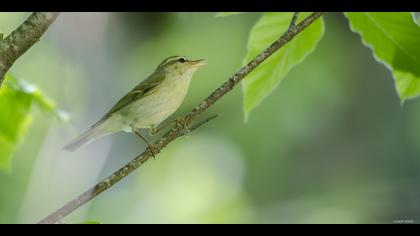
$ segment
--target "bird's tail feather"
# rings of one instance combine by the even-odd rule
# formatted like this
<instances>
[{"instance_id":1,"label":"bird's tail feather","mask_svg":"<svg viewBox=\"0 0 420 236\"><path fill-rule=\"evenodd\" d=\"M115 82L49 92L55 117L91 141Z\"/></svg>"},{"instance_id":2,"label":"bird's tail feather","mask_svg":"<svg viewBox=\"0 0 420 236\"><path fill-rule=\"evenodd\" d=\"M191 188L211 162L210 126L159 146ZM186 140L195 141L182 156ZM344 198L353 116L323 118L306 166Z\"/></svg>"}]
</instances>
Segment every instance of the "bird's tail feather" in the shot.
<instances>
[{"instance_id":1,"label":"bird's tail feather","mask_svg":"<svg viewBox=\"0 0 420 236\"><path fill-rule=\"evenodd\" d=\"M102 128L101 130L101 126L93 126L93 127L84 133L74 139L69 143L65 146L63 148L68 151L75 151L79 149L95 139L100 137L106 134Z\"/></svg>"}]
</instances>

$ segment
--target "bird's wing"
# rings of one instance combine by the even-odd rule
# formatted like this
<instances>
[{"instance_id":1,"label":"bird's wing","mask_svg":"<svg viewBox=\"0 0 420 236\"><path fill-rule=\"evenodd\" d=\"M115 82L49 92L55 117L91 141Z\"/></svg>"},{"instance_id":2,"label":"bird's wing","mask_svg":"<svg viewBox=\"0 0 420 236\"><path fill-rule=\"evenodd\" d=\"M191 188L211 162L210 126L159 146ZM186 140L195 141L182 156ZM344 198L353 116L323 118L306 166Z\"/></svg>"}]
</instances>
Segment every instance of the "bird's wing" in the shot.
<instances>
[{"instance_id":1,"label":"bird's wing","mask_svg":"<svg viewBox=\"0 0 420 236\"><path fill-rule=\"evenodd\" d=\"M158 85L159 85L163 82L165 78L163 74L153 74L139 84L118 101L97 123L97 124L104 120L108 118L110 115L123 108L140 98L148 95L153 93Z\"/></svg>"}]
</instances>

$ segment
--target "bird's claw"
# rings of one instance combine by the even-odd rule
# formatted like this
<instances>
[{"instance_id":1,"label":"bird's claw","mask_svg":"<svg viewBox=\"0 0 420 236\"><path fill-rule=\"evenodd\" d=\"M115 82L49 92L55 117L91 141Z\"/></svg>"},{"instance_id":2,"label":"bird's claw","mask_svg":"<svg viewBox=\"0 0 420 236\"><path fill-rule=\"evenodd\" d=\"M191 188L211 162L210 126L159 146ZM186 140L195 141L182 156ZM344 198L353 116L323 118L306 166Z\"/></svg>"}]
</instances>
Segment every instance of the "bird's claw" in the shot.
<instances>
[{"instance_id":1,"label":"bird's claw","mask_svg":"<svg viewBox=\"0 0 420 236\"><path fill-rule=\"evenodd\" d=\"M157 127L153 126L149 128L149 135L152 136L156 135L157 132L158 134L159 129Z\"/></svg>"},{"instance_id":2,"label":"bird's claw","mask_svg":"<svg viewBox=\"0 0 420 236\"><path fill-rule=\"evenodd\" d=\"M154 157L158 154L158 150L157 147L153 144L149 144L148 146L148 150L149 149L151 154L154 160L156 158Z\"/></svg>"},{"instance_id":3,"label":"bird's claw","mask_svg":"<svg viewBox=\"0 0 420 236\"><path fill-rule=\"evenodd\" d=\"M179 128L186 129L188 126L186 120L182 117L178 117L177 119L176 117L175 123L176 121L176 126L181 127Z\"/></svg>"},{"instance_id":4,"label":"bird's claw","mask_svg":"<svg viewBox=\"0 0 420 236\"><path fill-rule=\"evenodd\" d=\"M174 121L176 122L176 126L182 129L183 131L183 135L188 135L190 132L189 128L188 130L188 125L185 119L186 118L180 117L179 117Z\"/></svg>"}]
</instances>

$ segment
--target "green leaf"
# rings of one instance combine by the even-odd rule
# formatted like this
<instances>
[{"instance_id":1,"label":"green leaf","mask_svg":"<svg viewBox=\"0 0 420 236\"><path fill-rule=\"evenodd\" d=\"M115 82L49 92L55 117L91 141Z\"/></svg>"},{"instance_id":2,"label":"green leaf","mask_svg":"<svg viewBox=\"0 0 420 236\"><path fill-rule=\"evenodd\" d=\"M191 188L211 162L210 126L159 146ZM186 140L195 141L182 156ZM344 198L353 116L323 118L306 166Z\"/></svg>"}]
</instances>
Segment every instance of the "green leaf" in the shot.
<instances>
[{"instance_id":1,"label":"green leaf","mask_svg":"<svg viewBox=\"0 0 420 236\"><path fill-rule=\"evenodd\" d=\"M15 87L8 85L9 83L4 83L0 90L0 112L1 110L0 120L0 170L4 170L9 171L11 164L11 157L16 147L21 141L25 133L26 135L27 128L31 120L31 116L29 111L31 104L31 96L23 91L15 89ZM10 76L6 76L6 81L10 82Z\"/></svg>"},{"instance_id":2,"label":"green leaf","mask_svg":"<svg viewBox=\"0 0 420 236\"><path fill-rule=\"evenodd\" d=\"M43 94L38 88L22 80L19 80L7 73L4 83L0 89L0 159L0 170L10 171L11 167L11 159L15 150L22 141L32 120L31 111L30 111L32 104L36 104L44 110L56 115L61 119L66 119L66 117L60 114L60 111L56 109L56 106L54 102Z\"/></svg>"},{"instance_id":3,"label":"green leaf","mask_svg":"<svg viewBox=\"0 0 420 236\"><path fill-rule=\"evenodd\" d=\"M219 12L218 14L217 12L215 16L218 17L223 17L235 15L240 14L245 12Z\"/></svg>"},{"instance_id":4,"label":"green leaf","mask_svg":"<svg viewBox=\"0 0 420 236\"><path fill-rule=\"evenodd\" d=\"M315 49L317 44L322 37L324 32L324 27L323 18L316 21L305 29L292 40L271 56L247 76L242 83L242 89L244 97L243 108L246 122L251 111L261 103L263 99L267 97L279 84L293 67L302 62L306 56L310 54ZM248 43L248 50L244 60L243 64L247 63L260 53L283 34L287 31L294 13L265 13L252 29L250 35ZM306 17L311 13L300 13L298 22Z\"/></svg>"},{"instance_id":5,"label":"green leaf","mask_svg":"<svg viewBox=\"0 0 420 236\"><path fill-rule=\"evenodd\" d=\"M379 13L364 12L362 13L345 13L349 20L352 31L356 32L361 36L362 42L372 50L374 58L390 69L395 80L396 88L402 103L407 99L414 98L420 95L420 28L413 22L411 14L407 12Z\"/></svg>"},{"instance_id":6,"label":"green leaf","mask_svg":"<svg viewBox=\"0 0 420 236\"><path fill-rule=\"evenodd\" d=\"M40 108L44 111L52 114L61 121L65 122L69 122L70 118L70 117L68 113L57 108L55 102L45 95L42 92L38 87L25 81L26 80L18 79L13 77L13 82L15 87L19 90L23 91L27 94L31 96L33 102Z\"/></svg>"}]
</instances>

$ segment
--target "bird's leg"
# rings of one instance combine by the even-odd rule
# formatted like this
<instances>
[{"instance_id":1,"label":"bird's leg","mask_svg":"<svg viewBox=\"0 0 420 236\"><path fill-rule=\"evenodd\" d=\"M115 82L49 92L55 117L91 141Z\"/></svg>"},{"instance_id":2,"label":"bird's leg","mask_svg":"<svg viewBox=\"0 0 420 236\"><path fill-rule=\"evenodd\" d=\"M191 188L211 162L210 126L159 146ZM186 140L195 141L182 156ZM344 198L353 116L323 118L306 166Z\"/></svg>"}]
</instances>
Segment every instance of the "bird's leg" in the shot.
<instances>
[{"instance_id":1,"label":"bird's leg","mask_svg":"<svg viewBox=\"0 0 420 236\"><path fill-rule=\"evenodd\" d=\"M144 141L148 146L148 147L151 152L153 157L155 158L156 152L156 147L148 142L140 133L138 130L133 127L132 128L133 133L134 133Z\"/></svg>"},{"instance_id":2,"label":"bird's leg","mask_svg":"<svg viewBox=\"0 0 420 236\"><path fill-rule=\"evenodd\" d=\"M151 126L149 130L149 134L152 136L156 135L157 133L166 128L174 123L177 124L175 125L184 129L188 128L187 127L186 123L184 119L185 118L179 117L178 118L171 122L161 126L162 127L159 127Z\"/></svg>"}]
</instances>

